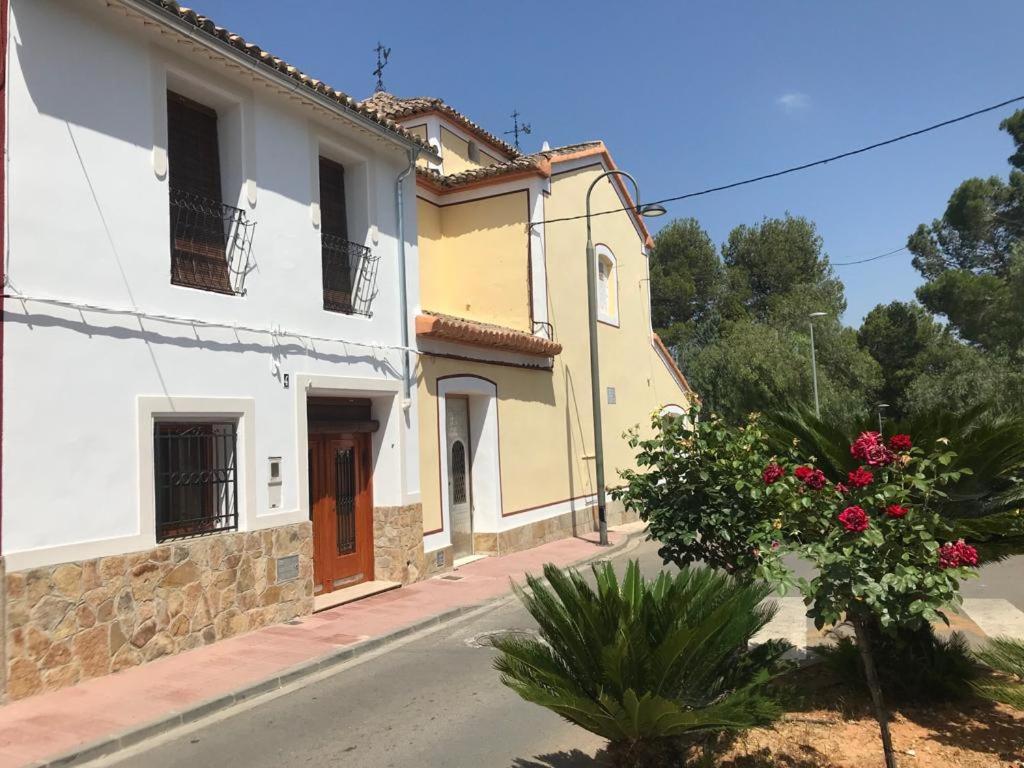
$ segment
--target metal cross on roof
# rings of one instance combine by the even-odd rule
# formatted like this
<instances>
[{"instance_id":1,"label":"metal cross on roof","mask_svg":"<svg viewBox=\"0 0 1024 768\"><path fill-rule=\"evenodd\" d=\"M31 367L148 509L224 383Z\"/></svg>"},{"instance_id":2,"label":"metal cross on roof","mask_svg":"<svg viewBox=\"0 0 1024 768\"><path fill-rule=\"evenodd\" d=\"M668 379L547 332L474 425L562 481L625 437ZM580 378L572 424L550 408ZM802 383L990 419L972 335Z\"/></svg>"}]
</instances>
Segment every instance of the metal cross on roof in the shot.
<instances>
[{"instance_id":1,"label":"metal cross on roof","mask_svg":"<svg viewBox=\"0 0 1024 768\"><path fill-rule=\"evenodd\" d=\"M377 65L373 73L376 77L376 83L375 92L381 92L385 90L383 80L383 72L384 68L387 64L391 49L385 47L379 42L374 50L377 55Z\"/></svg>"},{"instance_id":2,"label":"metal cross on roof","mask_svg":"<svg viewBox=\"0 0 1024 768\"><path fill-rule=\"evenodd\" d=\"M531 134L531 127L529 124L525 123L520 124L518 120L520 113L515 109L511 115L514 121L514 126L512 130L506 131L505 130L504 135L512 134L514 137L514 145L518 151L520 148L520 134L527 135Z\"/></svg>"}]
</instances>

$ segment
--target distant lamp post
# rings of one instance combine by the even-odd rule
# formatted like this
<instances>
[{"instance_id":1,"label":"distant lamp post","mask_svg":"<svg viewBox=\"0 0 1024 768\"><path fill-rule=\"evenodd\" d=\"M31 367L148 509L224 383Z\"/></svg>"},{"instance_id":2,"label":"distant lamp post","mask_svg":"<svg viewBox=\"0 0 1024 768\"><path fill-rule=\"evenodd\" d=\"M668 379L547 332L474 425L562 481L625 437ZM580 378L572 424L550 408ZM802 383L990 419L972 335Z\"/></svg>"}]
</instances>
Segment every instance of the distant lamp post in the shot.
<instances>
[{"instance_id":1,"label":"distant lamp post","mask_svg":"<svg viewBox=\"0 0 1024 768\"><path fill-rule=\"evenodd\" d=\"M609 170L596 178L589 186L586 197L586 226L587 236L586 251L591 382L594 442L595 447L596 479L598 501L599 545L608 545L601 406L601 399L597 329L597 295L596 254L592 239L591 216L591 194L596 185L603 179L615 175L626 177L631 181L634 189L634 199L639 201L638 184L631 174L618 170ZM635 208L636 213L645 217L654 217L663 215L668 212L665 207L659 204L648 204Z\"/></svg>"},{"instance_id":2,"label":"distant lamp post","mask_svg":"<svg viewBox=\"0 0 1024 768\"><path fill-rule=\"evenodd\" d=\"M821 416L820 412L819 393L817 376L816 357L814 335L814 319L827 316L828 313L820 311L818 312L813 312L809 314L809 321L811 348L811 356L812 374L814 402L816 417L820 420Z\"/></svg>"},{"instance_id":3,"label":"distant lamp post","mask_svg":"<svg viewBox=\"0 0 1024 768\"><path fill-rule=\"evenodd\" d=\"M879 432L881 434L883 430L883 411L891 406L886 403L877 403L878 422Z\"/></svg>"}]
</instances>

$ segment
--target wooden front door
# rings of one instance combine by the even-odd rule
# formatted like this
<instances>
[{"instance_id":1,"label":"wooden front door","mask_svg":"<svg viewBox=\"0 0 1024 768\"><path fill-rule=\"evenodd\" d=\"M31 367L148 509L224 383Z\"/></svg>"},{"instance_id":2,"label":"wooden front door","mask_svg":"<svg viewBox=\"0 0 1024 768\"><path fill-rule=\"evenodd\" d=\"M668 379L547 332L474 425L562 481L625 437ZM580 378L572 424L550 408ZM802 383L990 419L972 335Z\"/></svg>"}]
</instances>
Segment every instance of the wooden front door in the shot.
<instances>
[{"instance_id":1,"label":"wooden front door","mask_svg":"<svg viewBox=\"0 0 1024 768\"><path fill-rule=\"evenodd\" d=\"M369 435L364 433L347 434L331 433L309 435L310 504L314 542L314 585L316 593L323 593L373 579L373 510Z\"/></svg>"}]
</instances>

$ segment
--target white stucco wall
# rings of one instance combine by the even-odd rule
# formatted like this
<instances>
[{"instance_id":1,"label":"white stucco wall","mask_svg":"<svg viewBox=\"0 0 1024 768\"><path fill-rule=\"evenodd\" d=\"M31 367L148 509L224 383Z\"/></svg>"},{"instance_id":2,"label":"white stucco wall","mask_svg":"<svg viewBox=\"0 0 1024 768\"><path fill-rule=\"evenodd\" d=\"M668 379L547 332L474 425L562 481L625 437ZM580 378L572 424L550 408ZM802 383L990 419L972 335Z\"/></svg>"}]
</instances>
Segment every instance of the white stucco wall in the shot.
<instances>
[{"instance_id":1,"label":"white stucco wall","mask_svg":"<svg viewBox=\"0 0 1024 768\"><path fill-rule=\"evenodd\" d=\"M302 382L374 394L375 415L384 425L375 445L374 504L394 505L419 501L416 402L406 417L400 405L401 353L373 346L401 344L394 181L407 162L406 150L323 110L299 102L240 68L236 71L197 55L188 45L96 3L61 0L13 0L9 68L7 293L137 312L117 313L10 299L5 304L4 388L3 544L8 570L152 545L152 515L139 444L152 430L147 408L163 401L165 410L216 411L218 397L245 420L240 483L240 529L251 529L308 519L300 494L305 466L295 388ZM256 223L245 296L230 296L170 285L165 93L168 85L218 108L225 203L236 201ZM315 159L322 150L347 164L346 181L351 181L350 239L362 241L381 257L372 319L323 311ZM409 300L413 316L419 305L413 180L405 185ZM283 457L282 509L268 509L268 456ZM242 330L154 318L156 314L256 329Z\"/></svg>"}]
</instances>

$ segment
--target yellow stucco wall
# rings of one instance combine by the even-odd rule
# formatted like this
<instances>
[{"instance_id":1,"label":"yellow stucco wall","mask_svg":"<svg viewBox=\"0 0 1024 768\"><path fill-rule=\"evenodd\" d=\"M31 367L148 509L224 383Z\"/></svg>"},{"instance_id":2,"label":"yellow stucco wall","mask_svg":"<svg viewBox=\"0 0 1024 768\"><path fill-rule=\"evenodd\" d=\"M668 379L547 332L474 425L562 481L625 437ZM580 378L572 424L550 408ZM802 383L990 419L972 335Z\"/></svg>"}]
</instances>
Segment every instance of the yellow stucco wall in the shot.
<instances>
[{"instance_id":1,"label":"yellow stucco wall","mask_svg":"<svg viewBox=\"0 0 1024 768\"><path fill-rule=\"evenodd\" d=\"M519 191L465 203L437 206L421 197L418 201L420 246L421 304L424 309L527 331L531 330L528 286L529 242L526 226L528 213L526 191Z\"/></svg>"},{"instance_id":2,"label":"yellow stucco wall","mask_svg":"<svg viewBox=\"0 0 1024 768\"><path fill-rule=\"evenodd\" d=\"M498 164L503 161L497 157L481 149L480 156L481 165L485 166L490 166Z\"/></svg>"},{"instance_id":3,"label":"yellow stucco wall","mask_svg":"<svg viewBox=\"0 0 1024 768\"><path fill-rule=\"evenodd\" d=\"M470 160L469 153L469 143L442 126L440 133L442 149L441 154L445 174L453 174L480 167L480 163Z\"/></svg>"},{"instance_id":4,"label":"yellow stucco wall","mask_svg":"<svg viewBox=\"0 0 1024 768\"><path fill-rule=\"evenodd\" d=\"M425 532L438 529L441 523L436 384L439 377L470 374L493 381L497 388L502 499L504 515L594 493L591 400L586 292L585 227L581 220L548 225L545 230L549 314L562 349L551 372L426 356L419 358L419 383L422 496ZM620 327L598 324L603 388L614 385L617 403L603 406L606 482L611 488L619 484L618 470L633 466L632 452L620 435L636 423L646 430L652 412L668 404L687 406L682 391L653 346L650 327L647 270L642 241L626 213L594 218L594 241L606 244L617 261L617 290L614 298ZM548 220L576 214L583 208L586 188L601 169L593 168L554 176L545 212ZM601 183L593 194L593 210L605 210L622 206L609 183ZM424 231L421 216L421 261L424 253ZM506 289L512 291L524 283L508 283ZM431 270L426 262L421 262L421 273Z\"/></svg>"},{"instance_id":5,"label":"yellow stucco wall","mask_svg":"<svg viewBox=\"0 0 1024 768\"><path fill-rule=\"evenodd\" d=\"M441 154L445 174L455 174L463 171L485 167L502 162L494 153L484 149L484 143L476 141L477 155L476 160L471 159L470 143L442 125L440 130Z\"/></svg>"}]
</instances>

